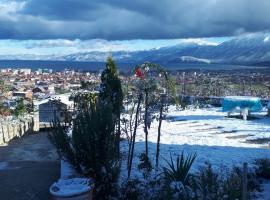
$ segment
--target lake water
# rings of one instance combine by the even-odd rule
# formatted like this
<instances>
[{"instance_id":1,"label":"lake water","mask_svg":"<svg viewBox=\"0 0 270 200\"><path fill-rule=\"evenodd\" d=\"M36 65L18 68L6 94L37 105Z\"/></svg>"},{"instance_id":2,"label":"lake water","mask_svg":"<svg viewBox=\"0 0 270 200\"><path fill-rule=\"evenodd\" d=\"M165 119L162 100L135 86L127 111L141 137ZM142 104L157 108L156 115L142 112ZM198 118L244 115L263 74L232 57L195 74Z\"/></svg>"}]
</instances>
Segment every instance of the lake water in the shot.
<instances>
[{"instance_id":1,"label":"lake water","mask_svg":"<svg viewBox=\"0 0 270 200\"><path fill-rule=\"evenodd\" d=\"M32 70L36 70L40 68L47 68L52 69L55 71L61 71L65 69L72 69L80 71L99 71L105 68L105 62L88 62L66 61L52 61L30 60L0 60L0 68L31 68ZM195 69L202 70L227 70L256 69L265 69L264 67L248 66L233 65L219 64L182 64L184 63L179 64L161 64L169 70L184 70L192 69L197 70ZM137 63L117 63L118 68L122 71L129 71L135 67Z\"/></svg>"}]
</instances>

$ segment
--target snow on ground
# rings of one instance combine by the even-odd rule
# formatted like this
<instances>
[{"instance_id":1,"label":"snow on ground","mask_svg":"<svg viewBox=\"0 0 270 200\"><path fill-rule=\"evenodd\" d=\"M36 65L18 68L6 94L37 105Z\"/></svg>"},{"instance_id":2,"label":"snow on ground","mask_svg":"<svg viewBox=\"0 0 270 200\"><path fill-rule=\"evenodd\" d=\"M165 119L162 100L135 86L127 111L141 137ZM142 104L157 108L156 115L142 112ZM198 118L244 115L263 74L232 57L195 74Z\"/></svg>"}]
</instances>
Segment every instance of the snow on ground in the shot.
<instances>
[{"instance_id":1,"label":"snow on ground","mask_svg":"<svg viewBox=\"0 0 270 200\"><path fill-rule=\"evenodd\" d=\"M257 193L258 197L257 200L270 200L270 181L266 181L260 186L262 187L262 191L261 193Z\"/></svg>"},{"instance_id":2,"label":"snow on ground","mask_svg":"<svg viewBox=\"0 0 270 200\"><path fill-rule=\"evenodd\" d=\"M68 179L66 180L60 179L56 182L50 187L50 193L57 197L69 197L82 194L88 192L92 187L92 183L90 179L86 178L74 178L72 179Z\"/></svg>"},{"instance_id":3,"label":"snow on ground","mask_svg":"<svg viewBox=\"0 0 270 200\"><path fill-rule=\"evenodd\" d=\"M255 159L260 158L270 158L270 150L267 138L270 139L270 118L265 117L266 112L258 113L255 114L257 119L245 121L241 119L231 118L226 118L226 113L222 113L220 108L196 109L192 109L180 111L173 106L171 106L166 120L163 121L161 134L160 167L165 166L165 158L167 161L170 157L170 153L174 157L180 154L183 149L187 153L197 153L197 158L194 163L195 169L207 162L218 168L237 166L242 165L244 161L252 164ZM136 139L134 160L133 165L133 175L137 176L138 157L140 153L144 153L145 147L143 125L138 130ZM149 131L149 155L153 164L154 164L155 160L157 133L158 122L156 121L151 124L151 128ZM128 147L127 142L122 142L122 147L127 155ZM248 141L258 139L263 140L258 143ZM126 170L123 170L122 177L126 176ZM123 168L125 168L126 161L124 164Z\"/></svg>"},{"instance_id":4,"label":"snow on ground","mask_svg":"<svg viewBox=\"0 0 270 200\"><path fill-rule=\"evenodd\" d=\"M61 159L61 174L60 179L64 179L63 180L76 177L79 177L78 173L76 172L74 168L68 161Z\"/></svg>"},{"instance_id":5,"label":"snow on ground","mask_svg":"<svg viewBox=\"0 0 270 200\"><path fill-rule=\"evenodd\" d=\"M270 138L270 118L266 118L262 116L262 113L257 113L258 119L245 121L241 119L229 118L225 117L227 113L220 112L220 109L215 108L207 109L188 110L182 111L177 111L171 107L170 111L167 118L171 118L171 122L165 121L162 128L162 134L161 143L166 144L182 144L197 145L220 146L245 147L260 147L263 145L245 143L249 139L254 139L267 137ZM155 134L157 123L154 123L150 135L151 141L155 142L156 138ZM139 138L143 141L143 133Z\"/></svg>"},{"instance_id":6,"label":"snow on ground","mask_svg":"<svg viewBox=\"0 0 270 200\"><path fill-rule=\"evenodd\" d=\"M0 170L3 170L8 169L9 163L7 162L0 162Z\"/></svg>"}]
</instances>

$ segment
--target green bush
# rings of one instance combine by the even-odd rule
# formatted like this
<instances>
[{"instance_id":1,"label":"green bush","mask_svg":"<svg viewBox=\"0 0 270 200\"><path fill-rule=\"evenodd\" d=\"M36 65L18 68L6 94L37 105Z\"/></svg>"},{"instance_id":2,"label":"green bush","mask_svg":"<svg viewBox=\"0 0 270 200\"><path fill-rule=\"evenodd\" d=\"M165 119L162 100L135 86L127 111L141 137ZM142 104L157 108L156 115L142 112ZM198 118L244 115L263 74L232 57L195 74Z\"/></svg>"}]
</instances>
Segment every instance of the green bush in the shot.
<instances>
[{"instance_id":1,"label":"green bush","mask_svg":"<svg viewBox=\"0 0 270 200\"><path fill-rule=\"evenodd\" d=\"M53 127L55 127L48 135L48 137L53 145L55 146L60 157L60 158L65 159L66 159L76 168L78 172L81 172L81 170L78 162L77 162L75 153L71 145L71 137L69 137L67 133L68 131L67 127L63 126L62 125L59 121L56 121L52 123Z\"/></svg>"},{"instance_id":2,"label":"green bush","mask_svg":"<svg viewBox=\"0 0 270 200\"><path fill-rule=\"evenodd\" d=\"M181 155L177 156L176 163L172 160L172 156L170 154L170 161L165 160L168 165L168 167L163 167L163 172L165 179L171 182L174 181L179 181L183 183L184 184L186 184L189 174L191 167L193 163L196 158L196 154L192 154L188 155L185 159L184 154L184 152L182 152Z\"/></svg>"},{"instance_id":3,"label":"green bush","mask_svg":"<svg viewBox=\"0 0 270 200\"><path fill-rule=\"evenodd\" d=\"M242 173L239 168L235 168L229 175L227 179L223 182L223 191L224 193L223 198L226 199L231 199L229 200L237 199L241 199L242 195Z\"/></svg>"},{"instance_id":4,"label":"green bush","mask_svg":"<svg viewBox=\"0 0 270 200\"><path fill-rule=\"evenodd\" d=\"M207 164L206 167L201 168L199 172L191 177L191 186L194 192L194 199L199 200L199 199L212 200L223 200L225 199L230 200L241 199L242 197L243 181L242 183L243 177L243 173L241 168L235 167L233 169L226 172L217 172L213 170L210 164ZM259 191L259 183L256 178L255 174L250 171L247 175L247 179L248 199L251 199L252 195L252 191Z\"/></svg>"},{"instance_id":5,"label":"green bush","mask_svg":"<svg viewBox=\"0 0 270 200\"><path fill-rule=\"evenodd\" d=\"M149 177L151 172L153 168L148 156L144 153L142 153L139 158L140 160L140 164L139 162L138 168L141 172L142 171L144 178L148 178Z\"/></svg>"},{"instance_id":6,"label":"green bush","mask_svg":"<svg viewBox=\"0 0 270 200\"><path fill-rule=\"evenodd\" d=\"M91 177L95 182L95 199L106 199L117 194L117 183L120 166L117 154L117 148L115 144L116 137L115 130L115 121L110 104L106 104L91 102L90 106L87 110L83 109L79 110L77 115L73 122L73 129L71 139L67 134L66 129L59 123L49 136L61 155L68 159L76 168L80 172L87 176Z\"/></svg>"},{"instance_id":7,"label":"green bush","mask_svg":"<svg viewBox=\"0 0 270 200\"><path fill-rule=\"evenodd\" d=\"M23 99L20 99L18 102L16 107L14 111L15 116L18 116L16 117L24 115L26 112L26 108L24 104Z\"/></svg>"},{"instance_id":8,"label":"green bush","mask_svg":"<svg viewBox=\"0 0 270 200\"><path fill-rule=\"evenodd\" d=\"M50 133L50 137L52 142L56 147L61 156L65 157L72 164L84 175L93 179L95 183L95 194L94 198L97 200L105 200L117 196L118 191L117 186L117 182L120 169L120 163L119 159L120 151L120 117L122 106L123 97L120 78L119 80L118 75L117 68L112 58L108 57L106 67L101 76L101 82L99 95L91 94L76 95L74 99L76 114L75 118L72 122L72 137L67 136L67 130L62 127L60 123L56 123L55 130ZM116 127L119 128L117 132L115 131Z\"/></svg>"},{"instance_id":9,"label":"green bush","mask_svg":"<svg viewBox=\"0 0 270 200\"><path fill-rule=\"evenodd\" d=\"M207 164L206 167L201 168L198 174L192 176L191 179L192 188L195 193L196 198L202 197L200 198L204 199L219 199L221 194L220 193L221 181L219 176L212 168L210 164Z\"/></svg>"},{"instance_id":10,"label":"green bush","mask_svg":"<svg viewBox=\"0 0 270 200\"><path fill-rule=\"evenodd\" d=\"M184 184L180 181L174 178L169 178L161 175L155 178L151 177L147 179L131 179L123 183L120 192L120 199L131 199L138 200L136 199L153 200L162 200L166 199L171 200L231 200L242 199L242 191L243 187L242 183L243 173L241 168L234 167L233 169L224 169L221 171L214 170L210 164L206 164L206 166L200 168L198 172L194 174L189 174ZM254 191L259 191L259 183L256 176L252 171L247 174L248 188L248 195L247 199L254 199ZM170 171L176 171L176 164L173 165L175 169ZM179 164L182 156L179 156ZM190 158L194 157L190 154Z\"/></svg>"},{"instance_id":11,"label":"green bush","mask_svg":"<svg viewBox=\"0 0 270 200\"><path fill-rule=\"evenodd\" d=\"M122 200L139 200L141 194L142 196L143 192L141 185L142 184L140 180L138 179L129 179L131 180L127 180L122 186L120 191L120 195L119 199Z\"/></svg>"}]
</instances>

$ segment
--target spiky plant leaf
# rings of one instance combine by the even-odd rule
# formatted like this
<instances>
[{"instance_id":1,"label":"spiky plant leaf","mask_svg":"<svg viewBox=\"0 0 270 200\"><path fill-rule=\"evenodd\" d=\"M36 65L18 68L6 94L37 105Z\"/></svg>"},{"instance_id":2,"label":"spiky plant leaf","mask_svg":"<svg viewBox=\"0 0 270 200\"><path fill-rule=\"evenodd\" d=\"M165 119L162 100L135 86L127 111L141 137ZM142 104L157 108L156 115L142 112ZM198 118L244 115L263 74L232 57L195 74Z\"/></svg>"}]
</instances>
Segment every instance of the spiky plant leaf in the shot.
<instances>
[{"instance_id":1,"label":"spiky plant leaf","mask_svg":"<svg viewBox=\"0 0 270 200\"><path fill-rule=\"evenodd\" d=\"M166 160L165 160L168 166L169 167L163 167L163 172L165 179L171 182L174 181L181 182L185 185L187 181L188 175L189 177L189 172L193 163L197 156L196 153L192 154L190 154L186 157L184 156L184 152L182 152L181 155L177 156L176 162L174 162L171 153L170 156L170 161Z\"/></svg>"}]
</instances>

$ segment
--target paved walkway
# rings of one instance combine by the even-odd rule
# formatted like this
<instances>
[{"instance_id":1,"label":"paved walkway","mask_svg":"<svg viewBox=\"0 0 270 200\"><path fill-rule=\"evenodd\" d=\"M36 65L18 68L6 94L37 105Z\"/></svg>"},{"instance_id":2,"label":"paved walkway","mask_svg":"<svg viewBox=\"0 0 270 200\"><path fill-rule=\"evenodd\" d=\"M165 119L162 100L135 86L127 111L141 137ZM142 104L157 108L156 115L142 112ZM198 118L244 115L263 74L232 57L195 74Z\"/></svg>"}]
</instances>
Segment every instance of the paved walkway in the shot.
<instances>
[{"instance_id":1,"label":"paved walkway","mask_svg":"<svg viewBox=\"0 0 270 200\"><path fill-rule=\"evenodd\" d=\"M22 138L14 140L7 145L0 145L0 199L7 200L47 200L51 199L48 191L50 185L60 177L60 163L54 147L52 146L47 138L47 133L38 133L40 134L28 135Z\"/></svg>"}]
</instances>

